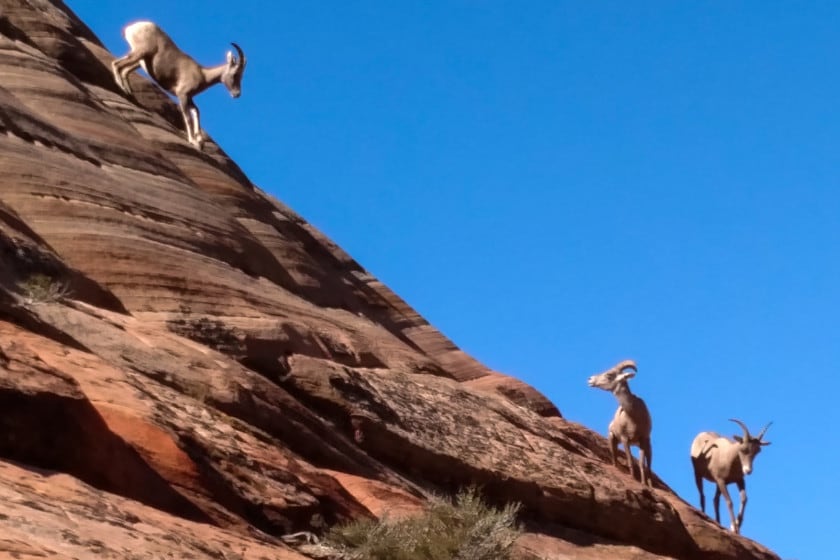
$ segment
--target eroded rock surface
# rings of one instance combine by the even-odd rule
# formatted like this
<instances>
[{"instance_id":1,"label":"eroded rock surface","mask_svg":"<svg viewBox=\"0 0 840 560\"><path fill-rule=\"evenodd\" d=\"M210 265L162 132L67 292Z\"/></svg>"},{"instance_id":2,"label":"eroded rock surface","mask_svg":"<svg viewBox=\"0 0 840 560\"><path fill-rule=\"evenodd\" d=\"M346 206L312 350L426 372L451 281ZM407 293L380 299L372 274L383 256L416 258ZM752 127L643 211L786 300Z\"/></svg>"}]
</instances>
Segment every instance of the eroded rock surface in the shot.
<instances>
[{"instance_id":1,"label":"eroded rock surface","mask_svg":"<svg viewBox=\"0 0 840 560\"><path fill-rule=\"evenodd\" d=\"M360 516L413 515L432 492L451 492L465 484L481 484L489 500L522 502L527 533L518 545L522 558L654 558L775 559L775 555L748 539L728 534L660 484L652 491L611 468L602 436L562 418L556 405L520 381L490 370L461 350L300 216L256 187L211 140L200 153L186 142L177 111L166 95L136 74L131 78L136 97L122 95L110 75L111 56L87 27L59 0L0 0L0 556L27 558L307 558L284 544L281 536L302 531L318 534L331 524Z\"/></svg>"}]
</instances>

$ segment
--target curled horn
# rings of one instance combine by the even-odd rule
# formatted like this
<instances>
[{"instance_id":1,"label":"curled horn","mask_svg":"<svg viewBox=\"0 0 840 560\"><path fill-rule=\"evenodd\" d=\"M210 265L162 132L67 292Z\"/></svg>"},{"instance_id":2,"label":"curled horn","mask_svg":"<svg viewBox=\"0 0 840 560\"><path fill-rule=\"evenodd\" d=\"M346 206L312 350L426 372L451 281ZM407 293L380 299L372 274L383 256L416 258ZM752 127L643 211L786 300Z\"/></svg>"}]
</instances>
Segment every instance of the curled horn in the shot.
<instances>
[{"instance_id":1,"label":"curled horn","mask_svg":"<svg viewBox=\"0 0 840 560\"><path fill-rule=\"evenodd\" d=\"M619 365L619 372L623 373L625 371L629 369L633 371L633 372L637 372L637 366L633 360L626 360Z\"/></svg>"},{"instance_id":2,"label":"curled horn","mask_svg":"<svg viewBox=\"0 0 840 560\"><path fill-rule=\"evenodd\" d=\"M237 44L232 42L231 44L236 50L238 54L238 58L236 64L237 67L244 67L246 60L245 54L241 48Z\"/></svg>"},{"instance_id":3,"label":"curled horn","mask_svg":"<svg viewBox=\"0 0 840 560\"><path fill-rule=\"evenodd\" d=\"M764 427L759 433L756 437L757 440L761 441L768 428L772 425L772 421L765 425Z\"/></svg>"},{"instance_id":4,"label":"curled horn","mask_svg":"<svg viewBox=\"0 0 840 560\"><path fill-rule=\"evenodd\" d=\"M748 429L746 425L741 421L737 419L731 418L729 420L738 424L743 430L745 438L745 442L752 438L751 437Z\"/></svg>"}]
</instances>

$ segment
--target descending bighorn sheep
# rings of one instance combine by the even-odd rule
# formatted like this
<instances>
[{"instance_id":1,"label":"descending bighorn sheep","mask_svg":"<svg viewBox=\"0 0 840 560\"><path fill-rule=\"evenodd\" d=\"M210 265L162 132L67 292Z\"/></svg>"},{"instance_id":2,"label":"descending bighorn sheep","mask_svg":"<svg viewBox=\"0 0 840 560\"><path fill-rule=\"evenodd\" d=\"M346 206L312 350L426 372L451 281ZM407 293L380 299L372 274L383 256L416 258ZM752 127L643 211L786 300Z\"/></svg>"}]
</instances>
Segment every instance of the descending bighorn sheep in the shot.
<instances>
[{"instance_id":1,"label":"descending bighorn sheep","mask_svg":"<svg viewBox=\"0 0 840 560\"><path fill-rule=\"evenodd\" d=\"M742 524L747 500L744 477L752 472L752 462L762 447L772 443L761 440L772 422L767 424L756 437L751 436L745 424L738 419L730 419L742 428L745 437L734 435L734 442L714 432L702 432L695 437L691 447L691 457L696 484L700 495L701 508L705 513L705 498L702 484L704 478L717 484L714 498L715 520L720 523L719 504L722 493L727 505L731 521L730 528L733 532L738 533ZM726 486L731 483L737 483L740 495L740 507L737 519L734 514L732 502Z\"/></svg>"},{"instance_id":2,"label":"descending bighorn sheep","mask_svg":"<svg viewBox=\"0 0 840 560\"><path fill-rule=\"evenodd\" d=\"M238 59L228 50L226 62L215 67L202 67L192 58L179 49L171 38L153 22L141 21L126 26L123 34L130 47L130 52L112 63L113 74L118 85L128 94L132 93L127 76L140 66L163 88L177 97L184 121L189 142L201 149L205 139L199 123L199 112L192 97L221 81L235 99L240 96L241 82L246 63L246 58L241 48L235 43L231 43L238 53Z\"/></svg>"},{"instance_id":3,"label":"descending bighorn sheep","mask_svg":"<svg viewBox=\"0 0 840 560\"><path fill-rule=\"evenodd\" d=\"M629 390L628 380L634 376L637 369L635 362L627 360L602 373L591 376L588 381L588 385L612 392L619 402L619 406L608 428L608 437L613 464L617 467L617 448L619 440L625 449L630 476L633 476L633 464L630 446L635 445L639 447L640 480L642 484L652 484L651 470L652 458L651 436L652 422L650 414L644 401Z\"/></svg>"}]
</instances>

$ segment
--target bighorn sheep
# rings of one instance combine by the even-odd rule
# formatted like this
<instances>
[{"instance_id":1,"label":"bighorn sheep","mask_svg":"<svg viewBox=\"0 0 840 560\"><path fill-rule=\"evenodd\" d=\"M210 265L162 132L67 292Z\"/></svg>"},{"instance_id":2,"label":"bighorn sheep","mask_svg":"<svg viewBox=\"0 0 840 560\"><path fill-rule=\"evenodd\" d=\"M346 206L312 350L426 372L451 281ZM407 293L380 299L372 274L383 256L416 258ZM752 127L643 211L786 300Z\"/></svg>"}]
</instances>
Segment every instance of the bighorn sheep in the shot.
<instances>
[{"instance_id":1,"label":"bighorn sheep","mask_svg":"<svg viewBox=\"0 0 840 560\"><path fill-rule=\"evenodd\" d=\"M752 472L753 460L763 447L772 443L761 440L772 422L768 423L756 437L751 436L745 424L737 419L729 419L741 427L744 433L743 438L737 435L733 436L734 442L714 432L702 432L695 437L691 447L691 457L696 484L700 495L701 509L705 512L705 498L702 484L704 478L717 484L714 498L715 520L720 523L719 505L721 493L724 496L731 520L730 530L739 533L747 500L744 477ZM726 486L732 483L737 484L740 495L740 507L737 519L734 514L732 502Z\"/></svg>"},{"instance_id":2,"label":"bighorn sheep","mask_svg":"<svg viewBox=\"0 0 840 560\"><path fill-rule=\"evenodd\" d=\"M651 440L652 420L645 402L630 391L628 380L636 375L637 367L633 360L625 360L605 372L590 377L588 383L590 387L595 387L612 392L619 402L619 406L608 428L608 438L613 464L617 467L617 449L619 440L625 449L630 476L634 476L632 455L630 445L639 446L640 479L642 484L653 484L651 475L652 453Z\"/></svg>"},{"instance_id":3,"label":"bighorn sheep","mask_svg":"<svg viewBox=\"0 0 840 560\"><path fill-rule=\"evenodd\" d=\"M119 87L128 94L133 93L127 76L140 66L164 89L177 97L180 110L184 119L188 141L201 150L205 138L199 122L199 111L193 101L193 97L219 82L223 83L234 99L240 96L241 82L246 63L246 58L241 48L235 43L231 43L238 53L238 59L228 50L226 63L211 67L202 67L192 58L179 49L171 38L153 22L140 21L127 25L124 29L123 34L130 47L129 53L113 61L112 68L115 80Z\"/></svg>"}]
</instances>

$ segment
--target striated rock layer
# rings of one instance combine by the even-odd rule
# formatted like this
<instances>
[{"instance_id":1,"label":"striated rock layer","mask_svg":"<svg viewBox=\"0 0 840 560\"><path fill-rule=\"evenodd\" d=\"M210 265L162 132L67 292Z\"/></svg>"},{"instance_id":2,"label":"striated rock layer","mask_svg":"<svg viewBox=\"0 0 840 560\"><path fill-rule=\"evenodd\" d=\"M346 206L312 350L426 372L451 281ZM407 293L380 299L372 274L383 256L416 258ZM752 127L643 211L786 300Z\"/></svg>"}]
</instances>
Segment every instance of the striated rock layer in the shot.
<instances>
[{"instance_id":1,"label":"striated rock layer","mask_svg":"<svg viewBox=\"0 0 840 560\"><path fill-rule=\"evenodd\" d=\"M186 142L174 104L158 88L136 75L131 78L136 97L125 97L112 81L109 52L60 0L0 0L0 463L0 556L24 558L307 558L279 538L298 531L320 532L331 524L361 516L412 515L432 492L451 492L465 484L480 483L490 501L521 501L526 532L518 544L521 558L642 558L776 559L774 554L746 538L729 535L661 484L649 490L609 466L604 438L562 418L555 405L526 384L488 369L462 351L328 239L284 205L260 191L212 141L199 153Z\"/></svg>"}]
</instances>

